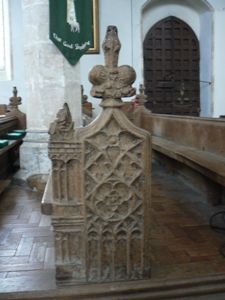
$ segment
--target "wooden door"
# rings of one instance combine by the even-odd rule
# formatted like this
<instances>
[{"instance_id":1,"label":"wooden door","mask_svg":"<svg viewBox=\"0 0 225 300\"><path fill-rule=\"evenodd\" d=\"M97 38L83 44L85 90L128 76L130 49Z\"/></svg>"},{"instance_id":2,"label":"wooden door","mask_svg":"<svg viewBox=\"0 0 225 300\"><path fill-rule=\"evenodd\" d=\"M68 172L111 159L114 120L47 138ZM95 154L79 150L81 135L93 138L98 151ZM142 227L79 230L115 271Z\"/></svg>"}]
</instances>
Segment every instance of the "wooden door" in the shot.
<instances>
[{"instance_id":1,"label":"wooden door","mask_svg":"<svg viewBox=\"0 0 225 300\"><path fill-rule=\"evenodd\" d=\"M144 50L144 77L146 92L148 99L146 106L155 113L198 116L200 111L199 72L199 42L194 32L186 23L175 17L168 17L155 24L146 35L143 46Z\"/></svg>"}]
</instances>

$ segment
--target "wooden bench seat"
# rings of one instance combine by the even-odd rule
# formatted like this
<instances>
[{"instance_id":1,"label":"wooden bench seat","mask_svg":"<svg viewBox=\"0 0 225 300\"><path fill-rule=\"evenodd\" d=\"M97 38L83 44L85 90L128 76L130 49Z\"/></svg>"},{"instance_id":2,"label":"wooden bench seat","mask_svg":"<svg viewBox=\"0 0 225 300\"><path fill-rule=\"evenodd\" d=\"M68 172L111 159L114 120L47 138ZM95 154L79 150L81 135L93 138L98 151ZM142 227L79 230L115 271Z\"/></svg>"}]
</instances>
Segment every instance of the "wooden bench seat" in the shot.
<instances>
[{"instance_id":1,"label":"wooden bench seat","mask_svg":"<svg viewBox=\"0 0 225 300\"><path fill-rule=\"evenodd\" d=\"M9 132L18 129L19 125L18 123L18 119L14 116L3 116L5 117L0 117L0 136L2 137L8 133Z\"/></svg>"},{"instance_id":2,"label":"wooden bench seat","mask_svg":"<svg viewBox=\"0 0 225 300\"><path fill-rule=\"evenodd\" d=\"M182 175L191 184L206 194L208 200L212 203L216 204L222 201L225 202L225 125L225 120L218 118L206 118L168 115L152 114L143 107L141 107L130 112L130 120L140 127L150 132L152 136L152 141L153 155L155 159L163 164L167 169Z\"/></svg>"},{"instance_id":3,"label":"wooden bench seat","mask_svg":"<svg viewBox=\"0 0 225 300\"><path fill-rule=\"evenodd\" d=\"M19 167L19 161L18 163L19 155L19 147L22 143L22 138L21 138L14 140L10 140L8 141L8 145L0 149L0 194L9 186L10 182L11 182L10 177ZM1 122L0 127L0 134L4 137L11 128L14 128L15 121L13 118L9 118L13 122L9 122L9 119L7 120L6 124Z\"/></svg>"},{"instance_id":4,"label":"wooden bench seat","mask_svg":"<svg viewBox=\"0 0 225 300\"><path fill-rule=\"evenodd\" d=\"M0 167L1 165L0 172L0 179L5 179L7 178L16 171L19 167L19 161L18 163L19 155L19 148L22 143L22 138L20 138L16 140L10 140L8 145L1 149L0 150Z\"/></svg>"},{"instance_id":5,"label":"wooden bench seat","mask_svg":"<svg viewBox=\"0 0 225 300\"><path fill-rule=\"evenodd\" d=\"M8 140L8 146L0 145L4 148L0 148L0 180L8 180L12 175L19 167L19 148L22 143L22 140L25 134L26 124L26 115L19 110L18 107L21 103L22 98L17 96L17 90L15 86L13 89L13 96L9 100L9 105L1 105L0 110L1 113L0 118L0 140ZM6 182L2 182L2 187L6 186Z\"/></svg>"},{"instance_id":6,"label":"wooden bench seat","mask_svg":"<svg viewBox=\"0 0 225 300\"><path fill-rule=\"evenodd\" d=\"M157 160L162 160L165 165L174 171L184 176L188 181L201 190L206 193L207 199L215 204L225 201L225 138L225 120L217 118L204 118L164 115L152 114L152 119L148 121L152 123L153 151Z\"/></svg>"},{"instance_id":7,"label":"wooden bench seat","mask_svg":"<svg viewBox=\"0 0 225 300\"><path fill-rule=\"evenodd\" d=\"M155 151L157 151L190 167L201 173L201 174L222 185L225 186L225 157L210 152L197 149L193 147L189 147L186 145L182 145L166 139L164 138L152 136L152 146Z\"/></svg>"}]
</instances>

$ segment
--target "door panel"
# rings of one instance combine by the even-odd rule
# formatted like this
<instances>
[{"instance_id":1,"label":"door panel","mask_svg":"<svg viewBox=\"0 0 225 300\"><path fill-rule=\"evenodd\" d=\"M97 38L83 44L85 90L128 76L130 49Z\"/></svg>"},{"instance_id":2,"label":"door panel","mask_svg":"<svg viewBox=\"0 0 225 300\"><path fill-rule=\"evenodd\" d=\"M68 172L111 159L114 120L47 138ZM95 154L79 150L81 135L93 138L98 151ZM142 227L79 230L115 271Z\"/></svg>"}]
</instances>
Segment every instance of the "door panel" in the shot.
<instances>
[{"instance_id":1,"label":"door panel","mask_svg":"<svg viewBox=\"0 0 225 300\"><path fill-rule=\"evenodd\" d=\"M144 41L144 75L146 92L148 99L146 106L154 112L157 113L198 116L200 111L199 86L199 42L192 29L184 22L174 17L168 17L155 24L148 32Z\"/></svg>"}]
</instances>

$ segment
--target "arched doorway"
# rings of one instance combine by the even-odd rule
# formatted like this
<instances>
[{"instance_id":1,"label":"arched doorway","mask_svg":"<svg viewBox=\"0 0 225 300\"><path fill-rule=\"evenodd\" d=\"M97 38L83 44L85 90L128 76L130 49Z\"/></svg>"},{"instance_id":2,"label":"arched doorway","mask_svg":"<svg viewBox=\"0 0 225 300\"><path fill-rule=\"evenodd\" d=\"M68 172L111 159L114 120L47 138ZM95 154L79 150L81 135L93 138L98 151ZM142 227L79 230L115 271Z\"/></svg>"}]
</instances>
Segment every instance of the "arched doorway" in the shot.
<instances>
[{"instance_id":1,"label":"arched doorway","mask_svg":"<svg viewBox=\"0 0 225 300\"><path fill-rule=\"evenodd\" d=\"M147 33L143 43L144 55L144 76L146 92L148 99L146 106L155 113L186 115L198 116L200 111L199 69L199 43L195 34L188 24L175 17L171 16L156 23Z\"/></svg>"}]
</instances>

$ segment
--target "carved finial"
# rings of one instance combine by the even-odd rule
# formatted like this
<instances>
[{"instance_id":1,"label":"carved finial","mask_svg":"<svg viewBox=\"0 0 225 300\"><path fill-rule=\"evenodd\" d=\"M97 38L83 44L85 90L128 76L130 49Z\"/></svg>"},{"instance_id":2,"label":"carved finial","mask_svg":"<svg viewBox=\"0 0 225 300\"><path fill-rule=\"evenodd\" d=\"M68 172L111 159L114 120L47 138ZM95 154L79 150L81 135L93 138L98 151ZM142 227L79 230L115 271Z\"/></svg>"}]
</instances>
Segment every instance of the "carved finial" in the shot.
<instances>
[{"instance_id":1,"label":"carved finial","mask_svg":"<svg viewBox=\"0 0 225 300\"><path fill-rule=\"evenodd\" d=\"M87 103L88 97L88 96L84 94L84 88L82 84L81 86L81 97L82 105L85 103Z\"/></svg>"},{"instance_id":2,"label":"carved finial","mask_svg":"<svg viewBox=\"0 0 225 300\"><path fill-rule=\"evenodd\" d=\"M104 52L105 60L105 66L109 68L114 68L118 67L118 62L119 54L121 46L120 39L119 41L117 27L111 25L107 27L106 35L104 40L102 46Z\"/></svg>"},{"instance_id":3,"label":"carved finial","mask_svg":"<svg viewBox=\"0 0 225 300\"><path fill-rule=\"evenodd\" d=\"M13 87L13 96L16 97L17 97L17 92L18 92L16 87Z\"/></svg>"},{"instance_id":4,"label":"carved finial","mask_svg":"<svg viewBox=\"0 0 225 300\"><path fill-rule=\"evenodd\" d=\"M143 84L140 84L139 87L139 95L138 93L137 97L139 101L140 106L144 106L147 100L147 97L145 93L145 88Z\"/></svg>"},{"instance_id":5,"label":"carved finial","mask_svg":"<svg viewBox=\"0 0 225 300\"><path fill-rule=\"evenodd\" d=\"M74 123L72 120L71 114L67 103L64 103L63 108L60 109L57 114L56 119L53 123L50 124L49 133L50 134L52 139L61 140L63 140L71 138L71 134L73 133L74 129Z\"/></svg>"},{"instance_id":6,"label":"carved finial","mask_svg":"<svg viewBox=\"0 0 225 300\"><path fill-rule=\"evenodd\" d=\"M125 65L118 67L118 61L119 53L121 45L118 36L117 26L108 26L105 39L103 43L103 47L105 58L105 66L101 65L98 65L93 68L89 74L89 79L93 86L90 94L94 97L103 99L101 106L106 107L117 107L121 106L121 97L128 97L133 96L136 92L132 85L136 78L136 74L133 68L127 65Z\"/></svg>"},{"instance_id":7,"label":"carved finial","mask_svg":"<svg viewBox=\"0 0 225 300\"><path fill-rule=\"evenodd\" d=\"M22 98L21 97L17 97L17 94L18 92L16 87L13 87L13 95L11 98L10 96L8 108L9 111L13 110L17 110L19 105L21 105L22 101Z\"/></svg>"}]
</instances>

